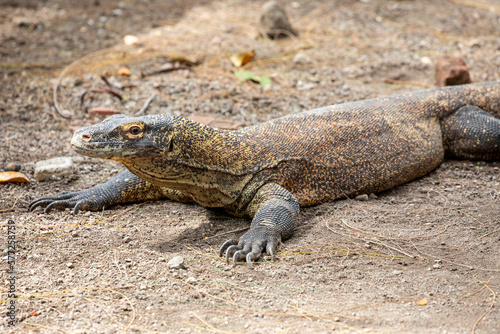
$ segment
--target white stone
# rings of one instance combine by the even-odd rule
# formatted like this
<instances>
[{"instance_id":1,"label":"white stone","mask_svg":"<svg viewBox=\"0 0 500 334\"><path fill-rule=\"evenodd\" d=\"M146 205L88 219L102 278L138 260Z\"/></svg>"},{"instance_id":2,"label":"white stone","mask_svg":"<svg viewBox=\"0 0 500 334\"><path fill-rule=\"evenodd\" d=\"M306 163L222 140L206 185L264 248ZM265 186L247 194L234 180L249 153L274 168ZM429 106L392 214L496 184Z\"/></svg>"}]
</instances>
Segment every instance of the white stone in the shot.
<instances>
[{"instance_id":1,"label":"white stone","mask_svg":"<svg viewBox=\"0 0 500 334\"><path fill-rule=\"evenodd\" d=\"M179 269L184 268L184 260L181 256L177 256L173 258L167 263L168 268L173 269Z\"/></svg>"},{"instance_id":2,"label":"white stone","mask_svg":"<svg viewBox=\"0 0 500 334\"><path fill-rule=\"evenodd\" d=\"M45 181L60 177L67 177L72 175L74 171L74 167L73 162L71 157L58 157L51 159L38 161L35 166L35 171L34 176L36 180L41 181Z\"/></svg>"}]
</instances>

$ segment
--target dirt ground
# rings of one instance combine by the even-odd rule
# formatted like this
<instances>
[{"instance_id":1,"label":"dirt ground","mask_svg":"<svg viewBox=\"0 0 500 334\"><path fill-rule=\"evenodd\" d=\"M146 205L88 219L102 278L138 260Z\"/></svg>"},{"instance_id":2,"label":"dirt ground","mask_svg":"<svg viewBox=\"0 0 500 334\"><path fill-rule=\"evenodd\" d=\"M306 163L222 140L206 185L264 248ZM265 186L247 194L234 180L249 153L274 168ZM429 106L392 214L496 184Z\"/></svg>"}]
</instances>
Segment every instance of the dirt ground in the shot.
<instances>
[{"instance_id":1,"label":"dirt ground","mask_svg":"<svg viewBox=\"0 0 500 334\"><path fill-rule=\"evenodd\" d=\"M238 237L250 222L196 205L167 201L119 206L100 212L73 214L69 211L27 212L28 203L35 198L67 190L78 190L106 181L122 168L116 163L80 157L71 150L69 143L73 130L100 120L87 117L89 108L113 108L132 115L139 111L149 97L155 94L145 113L168 113L191 117L203 115L245 126L321 106L434 86L434 64L439 55L459 54L467 61L473 81L500 80L500 6L496 0L387 1L379 0L298 1L286 2L286 9L300 36L275 42L259 37L257 23L263 1L129 1L12 0L0 2L0 125L0 164L19 162L30 183L0 185L1 263L0 332L75 333L306 333L500 333L500 162L447 161L426 177L382 193L368 201L344 200L303 209L295 236L285 243L274 263L266 256L253 267L243 264L230 269L218 255L219 245L229 237ZM72 177L37 183L33 175L35 162L58 156L72 156L77 169ZM18 245L15 265L16 327L8 327L7 232L9 219L14 220ZM255 50L257 56L244 69L273 79L270 87L237 80L228 54ZM202 61L194 68L141 77L177 60ZM53 109L52 88L62 70L79 58L62 77L57 97L66 120ZM101 74L119 88L124 100L89 89L105 87ZM184 257L185 269L168 269L167 262L176 255ZM122 38L129 34L138 36L138 44L126 46ZM132 75L122 77L117 71L125 65Z\"/></svg>"}]
</instances>

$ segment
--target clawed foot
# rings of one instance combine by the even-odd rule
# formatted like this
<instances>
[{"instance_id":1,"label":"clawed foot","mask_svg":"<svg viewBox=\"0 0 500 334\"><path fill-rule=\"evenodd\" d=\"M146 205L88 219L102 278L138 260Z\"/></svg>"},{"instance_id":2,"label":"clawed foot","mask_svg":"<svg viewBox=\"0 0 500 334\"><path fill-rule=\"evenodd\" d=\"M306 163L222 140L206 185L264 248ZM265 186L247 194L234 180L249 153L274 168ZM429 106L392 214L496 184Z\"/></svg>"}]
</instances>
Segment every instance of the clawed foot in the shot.
<instances>
[{"instance_id":1,"label":"clawed foot","mask_svg":"<svg viewBox=\"0 0 500 334\"><path fill-rule=\"evenodd\" d=\"M280 238L277 232L271 231L267 228L262 226L262 227L253 228L246 233L240 238L239 242L234 239L227 240L221 247L219 253L222 258L225 252L226 263L229 263L231 256L235 265L239 261L245 261L250 264L259 259L264 250L271 256L273 261L275 260L274 254L280 242Z\"/></svg>"},{"instance_id":2,"label":"clawed foot","mask_svg":"<svg viewBox=\"0 0 500 334\"><path fill-rule=\"evenodd\" d=\"M54 196L51 196L39 198L31 202L29 206L29 211L33 211L36 207L45 207L44 213L49 213L53 208L58 209L73 208L73 214L77 214L81 210L96 211L103 208L102 200L98 199L93 190L88 189L83 191L71 192L62 192Z\"/></svg>"}]
</instances>

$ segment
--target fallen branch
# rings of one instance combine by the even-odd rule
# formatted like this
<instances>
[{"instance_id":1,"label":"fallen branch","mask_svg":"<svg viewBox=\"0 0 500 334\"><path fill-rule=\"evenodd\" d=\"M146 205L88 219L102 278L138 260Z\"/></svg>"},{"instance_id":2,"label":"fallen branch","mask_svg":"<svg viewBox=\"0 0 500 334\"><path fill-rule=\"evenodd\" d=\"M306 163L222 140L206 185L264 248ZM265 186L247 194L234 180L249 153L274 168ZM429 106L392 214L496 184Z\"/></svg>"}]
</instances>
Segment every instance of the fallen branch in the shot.
<instances>
[{"instance_id":1,"label":"fallen branch","mask_svg":"<svg viewBox=\"0 0 500 334\"><path fill-rule=\"evenodd\" d=\"M143 114L147 109L149 105L155 97L156 95L156 93L154 93L150 95L150 96L146 101L139 111L135 114L136 116L139 115Z\"/></svg>"},{"instance_id":2,"label":"fallen branch","mask_svg":"<svg viewBox=\"0 0 500 334\"><path fill-rule=\"evenodd\" d=\"M89 118L93 119L94 118L98 115L103 116L108 116L117 114L121 114L121 111L116 109L99 107L100 108L94 108L88 111Z\"/></svg>"},{"instance_id":3,"label":"fallen branch","mask_svg":"<svg viewBox=\"0 0 500 334\"><path fill-rule=\"evenodd\" d=\"M141 73L141 77L144 78L148 76L151 76L160 74L167 73L179 70L190 70L191 72L192 68L189 66L185 66L181 65L181 66L172 67L164 68L151 72L147 73Z\"/></svg>"}]
</instances>

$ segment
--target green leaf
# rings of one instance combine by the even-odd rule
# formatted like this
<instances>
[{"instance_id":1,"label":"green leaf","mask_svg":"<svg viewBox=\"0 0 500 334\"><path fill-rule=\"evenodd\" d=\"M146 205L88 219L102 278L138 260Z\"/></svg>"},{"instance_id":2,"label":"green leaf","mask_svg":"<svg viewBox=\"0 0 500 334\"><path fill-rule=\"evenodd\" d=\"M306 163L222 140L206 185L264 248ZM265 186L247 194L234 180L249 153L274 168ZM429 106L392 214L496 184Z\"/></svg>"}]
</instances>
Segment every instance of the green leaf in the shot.
<instances>
[{"instance_id":1,"label":"green leaf","mask_svg":"<svg viewBox=\"0 0 500 334\"><path fill-rule=\"evenodd\" d=\"M235 74L238 79L238 80L243 81L250 80L254 82L258 83L263 87L271 85L272 81L268 76L259 76L249 71L245 70L238 70L240 71L235 71Z\"/></svg>"}]
</instances>

